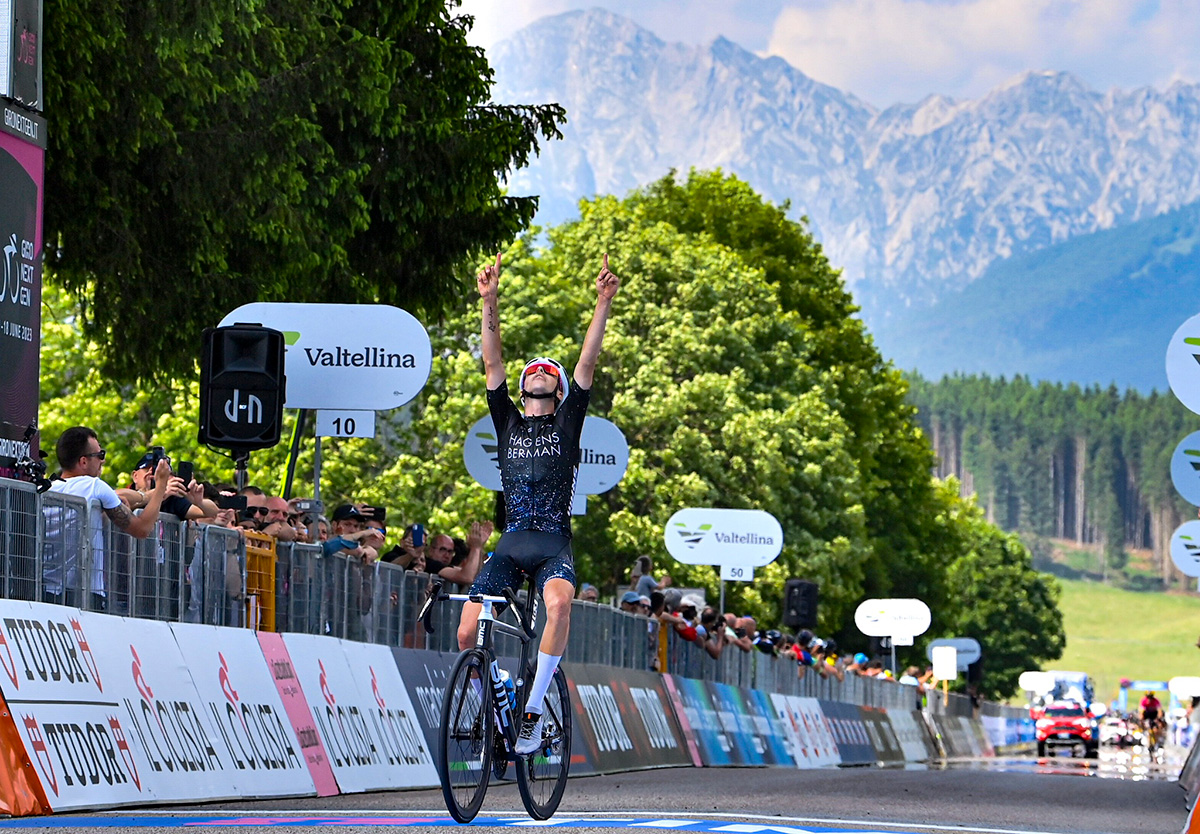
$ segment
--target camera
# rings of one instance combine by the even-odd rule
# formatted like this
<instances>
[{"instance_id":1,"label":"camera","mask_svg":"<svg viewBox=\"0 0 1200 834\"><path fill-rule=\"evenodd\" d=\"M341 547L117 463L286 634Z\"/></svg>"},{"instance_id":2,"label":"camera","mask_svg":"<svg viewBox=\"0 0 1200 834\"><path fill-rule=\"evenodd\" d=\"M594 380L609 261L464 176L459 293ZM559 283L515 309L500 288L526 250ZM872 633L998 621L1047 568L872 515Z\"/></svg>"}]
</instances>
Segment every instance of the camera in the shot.
<instances>
[{"instance_id":1,"label":"camera","mask_svg":"<svg viewBox=\"0 0 1200 834\"><path fill-rule=\"evenodd\" d=\"M216 499L216 503L219 509L224 510L237 510L240 514L246 509L247 503L246 495L219 495Z\"/></svg>"}]
</instances>

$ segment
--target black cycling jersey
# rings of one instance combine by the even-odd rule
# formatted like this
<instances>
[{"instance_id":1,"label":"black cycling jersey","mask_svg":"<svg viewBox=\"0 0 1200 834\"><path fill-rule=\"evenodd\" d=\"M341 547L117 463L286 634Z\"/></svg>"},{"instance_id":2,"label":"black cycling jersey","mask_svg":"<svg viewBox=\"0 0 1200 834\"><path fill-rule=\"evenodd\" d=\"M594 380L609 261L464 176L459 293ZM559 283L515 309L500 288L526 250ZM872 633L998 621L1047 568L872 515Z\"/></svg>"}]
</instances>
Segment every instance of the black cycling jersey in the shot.
<instances>
[{"instance_id":1,"label":"black cycling jersey","mask_svg":"<svg viewBox=\"0 0 1200 834\"><path fill-rule=\"evenodd\" d=\"M505 532L529 530L571 537L571 507L579 459L579 446L585 414L590 400L590 391L572 384L569 395L551 415L527 417L518 410L509 396L507 383L503 382L498 388L488 390L487 399L498 439L498 459L505 501Z\"/></svg>"}]
</instances>

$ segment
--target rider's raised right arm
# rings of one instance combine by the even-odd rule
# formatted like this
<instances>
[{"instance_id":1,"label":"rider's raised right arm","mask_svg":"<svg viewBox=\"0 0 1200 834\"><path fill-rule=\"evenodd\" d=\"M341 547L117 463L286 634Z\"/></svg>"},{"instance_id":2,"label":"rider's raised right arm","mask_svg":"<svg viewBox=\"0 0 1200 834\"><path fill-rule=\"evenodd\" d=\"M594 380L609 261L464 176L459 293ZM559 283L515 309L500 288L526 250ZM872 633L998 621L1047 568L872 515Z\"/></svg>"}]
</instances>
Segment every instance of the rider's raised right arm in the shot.
<instances>
[{"instance_id":1,"label":"rider's raised right arm","mask_svg":"<svg viewBox=\"0 0 1200 834\"><path fill-rule=\"evenodd\" d=\"M486 387L490 390L497 388L506 379L501 352L500 323L498 313L498 289L501 266L501 254L497 252L495 264L486 267L477 274L478 287L482 302L481 331L481 350L485 368Z\"/></svg>"}]
</instances>

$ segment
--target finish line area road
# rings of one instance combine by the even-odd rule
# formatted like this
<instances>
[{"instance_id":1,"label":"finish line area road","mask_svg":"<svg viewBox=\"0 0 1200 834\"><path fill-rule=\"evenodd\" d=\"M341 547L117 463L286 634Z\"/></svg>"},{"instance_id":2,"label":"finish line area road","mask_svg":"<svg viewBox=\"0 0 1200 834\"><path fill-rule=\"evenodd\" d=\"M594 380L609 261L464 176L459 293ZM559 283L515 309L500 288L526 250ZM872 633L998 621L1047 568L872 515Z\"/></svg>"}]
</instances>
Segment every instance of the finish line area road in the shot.
<instances>
[{"instance_id":1,"label":"finish line area road","mask_svg":"<svg viewBox=\"0 0 1200 834\"><path fill-rule=\"evenodd\" d=\"M969 834L1137 834L1182 832L1187 819L1183 789L1160 771L1127 778L1100 778L1099 765L1065 760L1027 758L973 762L944 769L843 768L823 770L674 768L571 779L558 813L548 822L534 822L524 813L514 782L492 783L480 815L469 827L476 830L546 827L596 830L691 831L718 834L803 834L807 832L869 832L883 834L962 832ZM439 789L368 793L321 798L279 799L0 820L0 829L60 831L66 828L147 831L189 828L234 832L264 826L298 832L324 827L371 832L384 826L438 834L460 827L446 814Z\"/></svg>"}]
</instances>

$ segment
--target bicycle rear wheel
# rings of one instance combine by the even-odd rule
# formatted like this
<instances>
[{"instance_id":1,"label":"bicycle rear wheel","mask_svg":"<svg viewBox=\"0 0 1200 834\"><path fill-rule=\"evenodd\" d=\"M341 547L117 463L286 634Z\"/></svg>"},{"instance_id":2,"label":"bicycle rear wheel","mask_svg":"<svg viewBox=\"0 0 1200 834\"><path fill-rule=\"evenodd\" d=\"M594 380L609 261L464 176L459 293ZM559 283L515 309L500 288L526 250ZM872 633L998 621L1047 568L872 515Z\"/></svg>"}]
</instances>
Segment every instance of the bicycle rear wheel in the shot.
<instances>
[{"instance_id":1,"label":"bicycle rear wheel","mask_svg":"<svg viewBox=\"0 0 1200 834\"><path fill-rule=\"evenodd\" d=\"M572 715L568 688L563 670L558 668L543 703L542 747L536 752L518 759L516 768L519 791L526 810L536 820L546 820L556 812L564 792L570 764ZM533 671L528 669L525 680L532 680Z\"/></svg>"},{"instance_id":2,"label":"bicycle rear wheel","mask_svg":"<svg viewBox=\"0 0 1200 834\"><path fill-rule=\"evenodd\" d=\"M493 722L491 689L485 653L477 649L469 649L460 654L447 681L443 697L437 761L439 777L447 808L453 818L460 823L469 822L477 815L486 793L491 769Z\"/></svg>"}]
</instances>

